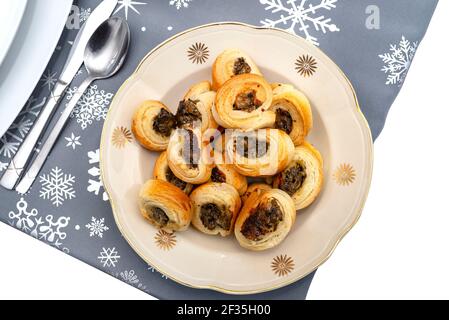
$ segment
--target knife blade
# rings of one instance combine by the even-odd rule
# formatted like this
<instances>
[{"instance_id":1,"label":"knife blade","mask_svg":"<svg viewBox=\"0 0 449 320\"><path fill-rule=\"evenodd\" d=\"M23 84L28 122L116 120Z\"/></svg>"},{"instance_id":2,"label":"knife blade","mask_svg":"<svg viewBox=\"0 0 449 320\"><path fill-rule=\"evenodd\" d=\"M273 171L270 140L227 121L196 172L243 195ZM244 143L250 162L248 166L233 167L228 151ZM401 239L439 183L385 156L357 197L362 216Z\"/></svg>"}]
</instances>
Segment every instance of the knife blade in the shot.
<instances>
[{"instance_id":1,"label":"knife blade","mask_svg":"<svg viewBox=\"0 0 449 320\"><path fill-rule=\"evenodd\" d=\"M119 0L103 0L95 9L91 14L78 33L60 77L54 87L46 104L42 109L34 125L23 142L7 168L0 181L0 185L10 190L14 189L18 182L21 178L24 171L32 158L32 155L37 143L42 137L52 117L57 106L64 95L66 89L73 79L80 68L83 64L85 49L89 40L98 27L111 16Z\"/></svg>"}]
</instances>

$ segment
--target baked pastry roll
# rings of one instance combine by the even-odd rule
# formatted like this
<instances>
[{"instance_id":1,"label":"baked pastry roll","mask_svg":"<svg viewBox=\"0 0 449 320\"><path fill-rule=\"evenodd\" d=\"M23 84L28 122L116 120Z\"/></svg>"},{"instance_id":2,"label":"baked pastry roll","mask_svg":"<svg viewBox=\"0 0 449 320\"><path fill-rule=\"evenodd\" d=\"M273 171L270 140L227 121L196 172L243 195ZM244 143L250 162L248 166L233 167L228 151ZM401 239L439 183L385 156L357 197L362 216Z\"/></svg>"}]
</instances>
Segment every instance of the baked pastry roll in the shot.
<instances>
[{"instance_id":1,"label":"baked pastry roll","mask_svg":"<svg viewBox=\"0 0 449 320\"><path fill-rule=\"evenodd\" d=\"M305 95L291 85L281 84L273 84L273 101L270 110L276 113L276 120L274 126L274 128L285 131L291 138L296 147L303 143L305 138L311 130L313 125L313 120L311 108L309 101Z\"/></svg>"},{"instance_id":2,"label":"baked pastry roll","mask_svg":"<svg viewBox=\"0 0 449 320\"><path fill-rule=\"evenodd\" d=\"M168 145L167 154L168 165L176 177L190 184L202 184L210 180L213 166L213 160L209 153L208 142L203 141L201 130L198 128L194 129L177 129L173 134Z\"/></svg>"},{"instance_id":3,"label":"baked pastry roll","mask_svg":"<svg viewBox=\"0 0 449 320\"><path fill-rule=\"evenodd\" d=\"M150 180L145 183L140 192L139 199L139 203L140 211L143 217L156 227L174 231L184 231L189 227L192 216L192 209L191 202L188 196L178 188L168 182L160 180Z\"/></svg>"},{"instance_id":4,"label":"baked pastry roll","mask_svg":"<svg viewBox=\"0 0 449 320\"><path fill-rule=\"evenodd\" d=\"M190 194L193 188L193 185L183 181L175 176L168 164L167 156L167 152L163 152L156 161L153 172L154 179L158 180L162 180L168 182L177 187L187 194Z\"/></svg>"},{"instance_id":5,"label":"baked pastry roll","mask_svg":"<svg viewBox=\"0 0 449 320\"><path fill-rule=\"evenodd\" d=\"M283 190L289 194L293 199L297 210L303 209L312 204L319 194L323 184L323 160L318 150L308 143L306 143L300 147L296 147L292 161L285 170L278 175L277 176L274 181L274 187Z\"/></svg>"},{"instance_id":6,"label":"baked pastry roll","mask_svg":"<svg viewBox=\"0 0 449 320\"><path fill-rule=\"evenodd\" d=\"M218 124L225 128L232 129L252 130L262 128L272 127L274 125L276 118L275 112L269 110L272 105L273 93L271 86L262 76L251 74L245 74L236 76L229 80L218 90L212 112L215 119Z\"/></svg>"},{"instance_id":7,"label":"baked pastry roll","mask_svg":"<svg viewBox=\"0 0 449 320\"><path fill-rule=\"evenodd\" d=\"M213 117L211 109L214 103L216 93L211 90L211 86L208 80L197 84L191 87L179 105L176 116L177 124L179 128L192 128L196 124L201 127L202 132L210 128L217 128L218 126Z\"/></svg>"},{"instance_id":8,"label":"baked pastry roll","mask_svg":"<svg viewBox=\"0 0 449 320\"><path fill-rule=\"evenodd\" d=\"M237 75L246 74L255 74L262 75L256 64L253 61L247 54L243 52L238 49L230 49L226 50L218 56L214 63L212 71L213 85L214 90L216 91L227 81L233 77Z\"/></svg>"},{"instance_id":9,"label":"baked pastry roll","mask_svg":"<svg viewBox=\"0 0 449 320\"><path fill-rule=\"evenodd\" d=\"M147 149L154 151L163 151L167 149L171 133L176 129L176 118L165 105L158 101L150 100L144 102L136 111L132 120L132 130L138 142Z\"/></svg>"},{"instance_id":10,"label":"baked pastry roll","mask_svg":"<svg viewBox=\"0 0 449 320\"><path fill-rule=\"evenodd\" d=\"M285 169L290 162L295 148L289 136L283 131L275 129L261 129L256 131L246 132L238 130L234 130L232 134L232 138L226 142L226 151L236 171L243 175L251 177L263 177L275 175Z\"/></svg>"},{"instance_id":11,"label":"baked pastry roll","mask_svg":"<svg viewBox=\"0 0 449 320\"><path fill-rule=\"evenodd\" d=\"M269 185L264 183L254 183L249 186L243 196L241 197L243 202L246 202L249 197L254 193L258 193L260 194L267 191L271 190L273 188Z\"/></svg>"},{"instance_id":12,"label":"baked pastry roll","mask_svg":"<svg viewBox=\"0 0 449 320\"><path fill-rule=\"evenodd\" d=\"M190 197L193 207L193 212L192 223L196 229L206 234L213 235L229 236L233 230L235 221L241 208L241 199L236 189L231 185L224 183L208 183L199 187L193 191Z\"/></svg>"},{"instance_id":13,"label":"baked pastry roll","mask_svg":"<svg viewBox=\"0 0 449 320\"><path fill-rule=\"evenodd\" d=\"M212 170L211 177L211 182L220 183L226 183L232 186L238 191L239 195L243 195L246 191L248 186L247 183L247 178L236 171L232 165L226 164L216 164Z\"/></svg>"},{"instance_id":14,"label":"baked pastry roll","mask_svg":"<svg viewBox=\"0 0 449 320\"><path fill-rule=\"evenodd\" d=\"M253 193L246 201L237 219L235 226L235 235L239 243L242 247L250 250L259 251L270 249L280 244L286 238L295 222L296 218L296 212L294 203L290 196L284 191L277 189L273 189L268 191L259 193Z\"/></svg>"}]
</instances>

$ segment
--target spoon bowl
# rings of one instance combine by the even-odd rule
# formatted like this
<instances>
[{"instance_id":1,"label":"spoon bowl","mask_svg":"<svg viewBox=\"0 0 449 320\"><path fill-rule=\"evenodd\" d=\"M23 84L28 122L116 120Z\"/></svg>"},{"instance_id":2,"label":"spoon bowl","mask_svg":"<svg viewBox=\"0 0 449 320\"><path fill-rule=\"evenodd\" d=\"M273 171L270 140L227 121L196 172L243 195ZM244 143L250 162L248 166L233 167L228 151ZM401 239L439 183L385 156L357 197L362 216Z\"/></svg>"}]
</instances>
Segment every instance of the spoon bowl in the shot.
<instances>
[{"instance_id":1,"label":"spoon bowl","mask_svg":"<svg viewBox=\"0 0 449 320\"><path fill-rule=\"evenodd\" d=\"M123 64L129 48L130 40L130 30L128 25L122 18L114 17L105 21L94 33L88 43L85 52L84 63L90 77L94 79L103 79L111 77L120 69Z\"/></svg>"}]
</instances>

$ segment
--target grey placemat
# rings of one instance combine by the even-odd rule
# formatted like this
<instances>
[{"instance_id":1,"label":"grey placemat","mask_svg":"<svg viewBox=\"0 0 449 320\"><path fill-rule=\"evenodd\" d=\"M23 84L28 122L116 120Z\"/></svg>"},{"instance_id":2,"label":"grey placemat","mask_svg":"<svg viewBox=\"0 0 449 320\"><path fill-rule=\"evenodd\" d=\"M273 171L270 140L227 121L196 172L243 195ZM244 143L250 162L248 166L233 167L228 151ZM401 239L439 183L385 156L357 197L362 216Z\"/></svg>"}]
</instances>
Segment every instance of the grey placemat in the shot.
<instances>
[{"instance_id":1,"label":"grey placemat","mask_svg":"<svg viewBox=\"0 0 449 320\"><path fill-rule=\"evenodd\" d=\"M256 25L266 25L287 29L319 45L346 73L354 85L359 97L361 107L370 124L374 139L378 136L384 124L387 112L399 91L435 8L438 0L198 0L120 0L116 15L127 18L132 31L132 43L129 58L123 70L112 79L95 83L81 100L39 178L27 196L0 189L0 220L140 289L162 299L217 299L236 298L207 290L196 290L179 285L165 278L141 260L128 245L115 226L107 196L102 187L99 170L99 144L102 125L114 94L126 78L131 74L148 51L167 38L190 27L216 21L240 21ZM0 173L4 169L30 128L60 72L77 32L72 18L47 69L29 102L12 127L0 141ZM297 283L273 292L237 298L270 299L305 299L313 274ZM100 0L78 0L71 17L80 18L82 24ZM80 72L72 85L72 90L85 78L85 72Z\"/></svg>"}]
</instances>

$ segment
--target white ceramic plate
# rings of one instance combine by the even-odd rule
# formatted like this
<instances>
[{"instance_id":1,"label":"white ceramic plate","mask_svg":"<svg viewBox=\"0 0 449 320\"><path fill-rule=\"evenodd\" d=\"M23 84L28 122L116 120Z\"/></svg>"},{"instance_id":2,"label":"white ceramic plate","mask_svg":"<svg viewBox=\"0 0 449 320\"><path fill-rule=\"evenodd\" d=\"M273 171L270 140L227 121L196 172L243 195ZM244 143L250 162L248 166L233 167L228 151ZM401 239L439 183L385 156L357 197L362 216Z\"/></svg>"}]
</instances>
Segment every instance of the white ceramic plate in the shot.
<instances>
[{"instance_id":1,"label":"white ceramic plate","mask_svg":"<svg viewBox=\"0 0 449 320\"><path fill-rule=\"evenodd\" d=\"M28 2L19 30L7 55L0 68L0 138L6 132L23 107L36 86L48 63L56 47L61 34L63 30L72 5L72 0L36 0Z\"/></svg>"},{"instance_id":2,"label":"white ceramic plate","mask_svg":"<svg viewBox=\"0 0 449 320\"><path fill-rule=\"evenodd\" d=\"M292 283L306 276L323 263L331 254L342 237L349 231L359 218L368 193L372 172L372 138L366 121L359 109L353 88L343 73L324 53L301 38L280 30L259 28L236 23L223 23L204 26L187 31L172 38L153 50L143 61L134 75L124 84L115 97L109 112L102 136L101 151L101 163L104 185L110 196L117 225L133 249L149 264L175 281L196 288L206 288L233 294L243 294L267 291ZM325 165L325 184L320 197L311 207L300 212L296 224L288 237L279 247L263 252L252 252L242 249L234 238L225 239L203 235L192 228L184 233L168 234L153 228L140 216L137 203L139 190L144 182L152 177L153 165L158 154L146 151L133 140L130 129L132 115L141 102L147 99L159 99L175 110L178 102L191 85L211 77L211 67L216 56L225 49L231 47L241 48L253 58L269 81L291 83L307 94L312 103L315 122L313 131L309 139L323 154ZM196 59L189 59L189 53L193 52Z\"/></svg>"},{"instance_id":3,"label":"white ceramic plate","mask_svg":"<svg viewBox=\"0 0 449 320\"><path fill-rule=\"evenodd\" d=\"M2 10L0 10L0 65L1 65L13 41L22 19L25 12L26 5L28 0L17 0L13 1L2 1Z\"/></svg>"}]
</instances>

